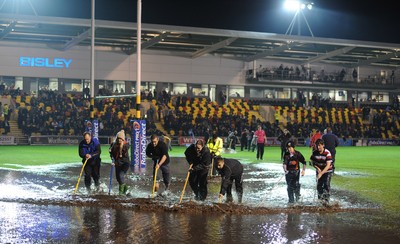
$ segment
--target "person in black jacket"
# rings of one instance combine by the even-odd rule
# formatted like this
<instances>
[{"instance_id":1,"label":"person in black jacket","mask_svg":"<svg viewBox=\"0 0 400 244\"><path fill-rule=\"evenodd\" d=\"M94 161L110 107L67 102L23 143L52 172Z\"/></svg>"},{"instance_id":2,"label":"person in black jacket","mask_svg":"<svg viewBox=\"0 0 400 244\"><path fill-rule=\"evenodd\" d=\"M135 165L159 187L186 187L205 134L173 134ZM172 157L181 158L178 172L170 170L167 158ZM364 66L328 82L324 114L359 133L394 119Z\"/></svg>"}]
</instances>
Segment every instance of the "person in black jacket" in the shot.
<instances>
[{"instance_id":1,"label":"person in black jacket","mask_svg":"<svg viewBox=\"0 0 400 244\"><path fill-rule=\"evenodd\" d=\"M169 190L170 178L170 166L169 168L170 158L168 152L168 148L166 144L162 141L160 141L158 135L154 134L150 137L151 141L147 146L146 149L146 155L152 159L154 163L153 170L153 179L158 176L156 174L155 176L155 171L156 167L162 171L163 181L165 186L165 190Z\"/></svg>"},{"instance_id":2,"label":"person in black jacket","mask_svg":"<svg viewBox=\"0 0 400 244\"><path fill-rule=\"evenodd\" d=\"M289 203L294 203L295 200L298 201L300 196L300 185L299 181L300 177L300 163L304 164L303 165L301 175L304 176L306 167L306 162L304 156L299 151L295 150L295 146L292 141L288 141L286 145L287 151L284 155L283 166L284 171L287 184L287 190L289 199Z\"/></svg>"},{"instance_id":3,"label":"person in black jacket","mask_svg":"<svg viewBox=\"0 0 400 244\"><path fill-rule=\"evenodd\" d=\"M242 184L243 166L238 160L234 159L229 159L218 157L216 159L217 164L217 168L221 177L221 187L219 195L220 200L226 193L227 195L226 202L233 202L232 189L233 181L235 181L235 186L238 198L238 203L242 203L243 188Z\"/></svg>"},{"instance_id":4,"label":"person in black jacket","mask_svg":"<svg viewBox=\"0 0 400 244\"><path fill-rule=\"evenodd\" d=\"M332 158L332 162L333 172L335 169L335 163L336 147L340 146L339 145L339 141L338 137L334 134L332 132L331 126L326 128L326 132L323 136L322 134L322 139L324 142L325 147L331 154Z\"/></svg>"},{"instance_id":5,"label":"person in black jacket","mask_svg":"<svg viewBox=\"0 0 400 244\"><path fill-rule=\"evenodd\" d=\"M127 193L128 187L125 183L124 179L130 165L129 152L129 147L125 140L125 134L124 130L122 130L117 133L115 142L111 144L110 149L110 156L112 157L115 168L115 172L117 181L119 184L119 193L120 195L124 195Z\"/></svg>"},{"instance_id":6,"label":"person in black jacket","mask_svg":"<svg viewBox=\"0 0 400 244\"><path fill-rule=\"evenodd\" d=\"M287 147L286 146L288 142L291 138L291 133L286 129L284 129L282 133L282 134L279 135L277 139L278 140L281 142L281 160L283 160L285 154L287 150L286 151Z\"/></svg>"},{"instance_id":7,"label":"person in black jacket","mask_svg":"<svg viewBox=\"0 0 400 244\"><path fill-rule=\"evenodd\" d=\"M186 161L191 165L192 165L190 174L189 179L189 183L195 195L196 200L204 201L206 199L208 191L207 186L207 180L210 164L211 166L211 154L209 149L205 146L205 142L200 139L195 144L191 144L185 151Z\"/></svg>"}]
</instances>

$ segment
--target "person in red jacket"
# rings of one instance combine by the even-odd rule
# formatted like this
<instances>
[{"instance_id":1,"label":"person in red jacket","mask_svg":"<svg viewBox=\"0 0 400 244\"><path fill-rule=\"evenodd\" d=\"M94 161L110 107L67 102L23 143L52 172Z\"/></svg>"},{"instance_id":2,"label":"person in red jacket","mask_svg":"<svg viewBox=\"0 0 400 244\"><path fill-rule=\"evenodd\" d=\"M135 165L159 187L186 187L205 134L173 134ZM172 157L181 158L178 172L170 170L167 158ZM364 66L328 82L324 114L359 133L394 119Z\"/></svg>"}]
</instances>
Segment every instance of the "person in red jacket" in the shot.
<instances>
[{"instance_id":1,"label":"person in red jacket","mask_svg":"<svg viewBox=\"0 0 400 244\"><path fill-rule=\"evenodd\" d=\"M256 136L257 140L257 152L256 156L257 160L259 159L263 160L264 150L264 148L266 140L266 135L264 130L263 130L261 125L258 125L258 129L255 131L254 135Z\"/></svg>"},{"instance_id":2,"label":"person in red jacket","mask_svg":"<svg viewBox=\"0 0 400 244\"><path fill-rule=\"evenodd\" d=\"M310 139L310 145L309 145L312 151L317 150L317 147L316 147L315 143L317 140L322 138L322 135L319 129L317 129L315 133Z\"/></svg>"}]
</instances>

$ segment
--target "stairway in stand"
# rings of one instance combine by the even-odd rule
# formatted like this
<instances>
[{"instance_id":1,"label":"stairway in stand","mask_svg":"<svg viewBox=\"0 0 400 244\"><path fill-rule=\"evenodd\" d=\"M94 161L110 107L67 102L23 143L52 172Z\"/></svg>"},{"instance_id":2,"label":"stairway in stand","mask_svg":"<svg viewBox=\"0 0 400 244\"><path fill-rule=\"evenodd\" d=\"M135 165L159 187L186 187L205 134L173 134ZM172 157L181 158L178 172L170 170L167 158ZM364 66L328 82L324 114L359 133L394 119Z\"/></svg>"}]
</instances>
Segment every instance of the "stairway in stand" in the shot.
<instances>
[{"instance_id":1,"label":"stairway in stand","mask_svg":"<svg viewBox=\"0 0 400 244\"><path fill-rule=\"evenodd\" d=\"M28 137L23 134L22 129L19 129L18 126L17 121L13 120L11 120L9 121L10 127L10 132L7 134L14 136L16 144L19 145L27 145L29 144Z\"/></svg>"}]
</instances>

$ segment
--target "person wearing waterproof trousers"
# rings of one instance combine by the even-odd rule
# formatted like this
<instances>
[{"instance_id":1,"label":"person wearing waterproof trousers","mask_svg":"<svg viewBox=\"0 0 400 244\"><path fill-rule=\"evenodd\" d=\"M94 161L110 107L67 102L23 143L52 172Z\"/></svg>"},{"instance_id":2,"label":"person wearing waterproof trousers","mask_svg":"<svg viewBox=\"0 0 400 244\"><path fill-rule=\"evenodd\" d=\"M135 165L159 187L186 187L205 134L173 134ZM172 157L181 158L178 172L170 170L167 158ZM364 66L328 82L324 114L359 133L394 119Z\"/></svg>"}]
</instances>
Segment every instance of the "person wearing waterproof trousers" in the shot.
<instances>
[{"instance_id":1,"label":"person wearing waterproof trousers","mask_svg":"<svg viewBox=\"0 0 400 244\"><path fill-rule=\"evenodd\" d=\"M195 144L191 144L185 151L185 156L188 163L192 166L190 170L189 183L195 195L195 200L205 201L208 192L207 185L207 181L209 169L211 164L211 159L212 161L210 150L205 146L205 142L200 139Z\"/></svg>"},{"instance_id":2,"label":"person wearing waterproof trousers","mask_svg":"<svg viewBox=\"0 0 400 244\"><path fill-rule=\"evenodd\" d=\"M242 181L243 171L243 166L238 160L234 159L229 159L218 157L216 159L218 171L221 176L221 186L219 196L220 200L225 194L227 195L226 200L227 203L233 202L232 190L233 180L235 183L235 188L237 193L238 199L238 203L242 203L243 189Z\"/></svg>"},{"instance_id":3,"label":"person wearing waterproof trousers","mask_svg":"<svg viewBox=\"0 0 400 244\"><path fill-rule=\"evenodd\" d=\"M154 164L153 169L153 179L158 176L156 175L155 174L155 169L161 169L166 192L168 189L169 191L170 177L170 166L169 168L170 158L168 152L168 147L165 142L159 140L159 139L158 135L154 134L150 137L151 141L147 146L146 149L146 155L153 160ZM158 182L156 186L156 192L158 189Z\"/></svg>"},{"instance_id":4,"label":"person wearing waterproof trousers","mask_svg":"<svg viewBox=\"0 0 400 244\"><path fill-rule=\"evenodd\" d=\"M117 133L115 142L112 143L110 147L110 155L113 160L115 169L115 173L117 181L119 184L119 195L126 195L128 188L128 187L125 182L125 176L129 168L130 164L129 151L129 147L126 141L125 140L125 134L124 130L122 130Z\"/></svg>"},{"instance_id":5,"label":"person wearing waterproof trousers","mask_svg":"<svg viewBox=\"0 0 400 244\"><path fill-rule=\"evenodd\" d=\"M100 143L97 138L93 138L89 132L85 132L83 135L84 139L80 142L79 147L79 155L82 159L82 164L87 160L84 170L85 173L84 178L85 185L89 194L91 191L91 178L93 178L96 189L98 192L100 185L99 181L100 177L100 170L101 160L100 156L101 152L101 148Z\"/></svg>"},{"instance_id":6,"label":"person wearing waterproof trousers","mask_svg":"<svg viewBox=\"0 0 400 244\"><path fill-rule=\"evenodd\" d=\"M310 158L312 166L316 169L317 183L318 199L324 204L329 204L330 192L330 185L333 168L332 163L332 158L331 154L329 150L325 149L324 140L322 139L317 139L316 143L317 149L312 154Z\"/></svg>"},{"instance_id":7,"label":"person wearing waterproof trousers","mask_svg":"<svg viewBox=\"0 0 400 244\"><path fill-rule=\"evenodd\" d=\"M304 176L306 167L306 162L304 156L299 151L295 150L295 146L293 141L287 141L286 146L287 150L283 157L283 169L284 169L287 186L288 197L289 199L289 203L294 203L294 201L298 202L300 195L300 186L301 186L299 182L300 178L300 163L304 164L303 165L301 173L301 176Z\"/></svg>"}]
</instances>

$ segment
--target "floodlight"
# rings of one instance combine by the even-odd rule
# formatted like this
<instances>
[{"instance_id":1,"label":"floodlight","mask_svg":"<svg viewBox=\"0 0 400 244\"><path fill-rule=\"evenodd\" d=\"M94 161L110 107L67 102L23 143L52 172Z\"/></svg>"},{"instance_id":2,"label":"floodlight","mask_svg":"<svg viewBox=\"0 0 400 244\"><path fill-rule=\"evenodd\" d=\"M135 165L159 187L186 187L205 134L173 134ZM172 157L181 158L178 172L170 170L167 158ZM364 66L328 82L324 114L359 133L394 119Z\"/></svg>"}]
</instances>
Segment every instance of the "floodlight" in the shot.
<instances>
[{"instance_id":1,"label":"floodlight","mask_svg":"<svg viewBox=\"0 0 400 244\"><path fill-rule=\"evenodd\" d=\"M296 21L298 25L298 35L302 34L301 33L300 28L301 30L300 23L300 18L303 17L304 21L305 22L312 37L314 36L303 11L305 9L311 10L313 7L313 2L301 0L286 0L284 3L284 7L287 11L288 10L296 12L286 32L286 34L291 34L293 30Z\"/></svg>"},{"instance_id":2,"label":"floodlight","mask_svg":"<svg viewBox=\"0 0 400 244\"><path fill-rule=\"evenodd\" d=\"M300 7L300 2L297 0L286 0L284 3L284 8L289 11L298 11Z\"/></svg>"}]
</instances>

